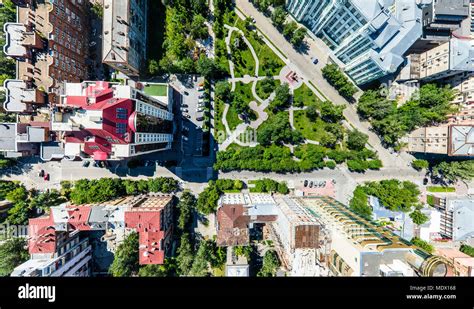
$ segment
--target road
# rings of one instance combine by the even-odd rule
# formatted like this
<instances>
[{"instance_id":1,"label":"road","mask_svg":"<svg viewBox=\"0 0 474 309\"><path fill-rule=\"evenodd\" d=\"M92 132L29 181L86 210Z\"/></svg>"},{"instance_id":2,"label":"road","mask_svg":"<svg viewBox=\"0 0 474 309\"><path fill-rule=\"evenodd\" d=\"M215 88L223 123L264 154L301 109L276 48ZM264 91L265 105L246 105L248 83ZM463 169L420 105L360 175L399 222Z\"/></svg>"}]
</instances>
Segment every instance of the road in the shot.
<instances>
[{"instance_id":1,"label":"road","mask_svg":"<svg viewBox=\"0 0 474 309\"><path fill-rule=\"evenodd\" d=\"M385 167L396 167L406 169L406 162L410 162L413 158L411 155L404 153L398 156L383 147L379 138L376 134L369 130L369 123L360 120L355 107L342 97L338 93L322 76L321 70L329 61L329 50L319 39L312 37L307 38L308 49L307 53L298 52L272 24L270 19L257 10L248 0L236 0L237 7L247 16L252 16L258 29L266 35L269 39L288 59L290 63L300 74L303 78L311 82L331 101L336 104L343 104L347 106L344 112L345 118L351 125L369 136L369 143L372 147L377 152ZM312 63L311 57L316 57L320 61L316 65Z\"/></svg>"}]
</instances>

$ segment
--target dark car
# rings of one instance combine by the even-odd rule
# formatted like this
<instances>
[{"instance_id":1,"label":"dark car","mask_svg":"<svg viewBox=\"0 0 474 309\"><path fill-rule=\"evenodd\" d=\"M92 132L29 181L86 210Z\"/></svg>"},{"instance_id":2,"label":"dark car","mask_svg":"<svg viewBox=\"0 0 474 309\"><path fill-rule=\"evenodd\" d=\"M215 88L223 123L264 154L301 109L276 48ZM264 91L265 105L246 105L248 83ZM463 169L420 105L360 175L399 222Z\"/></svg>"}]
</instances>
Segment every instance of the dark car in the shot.
<instances>
[{"instance_id":1,"label":"dark car","mask_svg":"<svg viewBox=\"0 0 474 309\"><path fill-rule=\"evenodd\" d=\"M84 167L88 167L90 165L90 161L84 161L82 165Z\"/></svg>"},{"instance_id":2,"label":"dark car","mask_svg":"<svg viewBox=\"0 0 474 309\"><path fill-rule=\"evenodd\" d=\"M319 62L317 58L315 57L310 58L312 59L313 64L317 64Z\"/></svg>"},{"instance_id":3,"label":"dark car","mask_svg":"<svg viewBox=\"0 0 474 309\"><path fill-rule=\"evenodd\" d=\"M424 178L423 181L423 185L427 185L428 183L428 178Z\"/></svg>"},{"instance_id":4,"label":"dark car","mask_svg":"<svg viewBox=\"0 0 474 309\"><path fill-rule=\"evenodd\" d=\"M310 181L309 186L311 188L312 188L314 183L312 182L314 181Z\"/></svg>"},{"instance_id":5,"label":"dark car","mask_svg":"<svg viewBox=\"0 0 474 309\"><path fill-rule=\"evenodd\" d=\"M308 185L308 180L304 180L304 187L307 187Z\"/></svg>"},{"instance_id":6,"label":"dark car","mask_svg":"<svg viewBox=\"0 0 474 309\"><path fill-rule=\"evenodd\" d=\"M39 177L44 177L45 171L43 170L42 169L39 173Z\"/></svg>"},{"instance_id":7,"label":"dark car","mask_svg":"<svg viewBox=\"0 0 474 309\"><path fill-rule=\"evenodd\" d=\"M204 120L204 117L201 116L196 118L197 121L201 121Z\"/></svg>"},{"instance_id":8,"label":"dark car","mask_svg":"<svg viewBox=\"0 0 474 309\"><path fill-rule=\"evenodd\" d=\"M190 94L186 91L184 91L185 96L186 95L188 95Z\"/></svg>"},{"instance_id":9,"label":"dark car","mask_svg":"<svg viewBox=\"0 0 474 309\"><path fill-rule=\"evenodd\" d=\"M94 161L93 166L96 167L100 167L99 161Z\"/></svg>"}]
</instances>

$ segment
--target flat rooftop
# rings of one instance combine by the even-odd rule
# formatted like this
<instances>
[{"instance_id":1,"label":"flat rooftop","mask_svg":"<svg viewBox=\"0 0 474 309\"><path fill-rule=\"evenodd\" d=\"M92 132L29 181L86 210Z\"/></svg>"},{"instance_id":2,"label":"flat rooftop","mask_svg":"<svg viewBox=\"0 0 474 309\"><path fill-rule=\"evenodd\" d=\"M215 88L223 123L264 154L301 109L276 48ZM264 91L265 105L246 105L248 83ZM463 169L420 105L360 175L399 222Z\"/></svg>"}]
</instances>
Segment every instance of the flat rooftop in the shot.
<instances>
[{"instance_id":1,"label":"flat rooftop","mask_svg":"<svg viewBox=\"0 0 474 309\"><path fill-rule=\"evenodd\" d=\"M16 151L16 140L17 128L15 123L4 123L0 124L0 150L3 151Z\"/></svg>"}]
</instances>

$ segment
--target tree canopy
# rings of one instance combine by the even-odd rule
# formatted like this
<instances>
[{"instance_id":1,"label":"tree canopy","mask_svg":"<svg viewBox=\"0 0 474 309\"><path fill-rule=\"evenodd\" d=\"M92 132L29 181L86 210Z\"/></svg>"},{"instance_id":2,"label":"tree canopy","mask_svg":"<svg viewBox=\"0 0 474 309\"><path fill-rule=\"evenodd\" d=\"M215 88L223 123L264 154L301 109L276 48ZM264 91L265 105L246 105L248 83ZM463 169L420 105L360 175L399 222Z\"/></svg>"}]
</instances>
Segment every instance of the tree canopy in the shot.
<instances>
[{"instance_id":1,"label":"tree canopy","mask_svg":"<svg viewBox=\"0 0 474 309\"><path fill-rule=\"evenodd\" d=\"M139 268L139 246L138 233L132 232L126 237L122 243L120 243L114 255L114 259L109 269L110 274L115 277L128 277L133 276L138 274Z\"/></svg>"},{"instance_id":2,"label":"tree canopy","mask_svg":"<svg viewBox=\"0 0 474 309\"><path fill-rule=\"evenodd\" d=\"M11 238L0 244L0 276L9 276L16 267L24 262L29 259L29 254L27 248L27 243L26 239L22 238Z\"/></svg>"}]
</instances>

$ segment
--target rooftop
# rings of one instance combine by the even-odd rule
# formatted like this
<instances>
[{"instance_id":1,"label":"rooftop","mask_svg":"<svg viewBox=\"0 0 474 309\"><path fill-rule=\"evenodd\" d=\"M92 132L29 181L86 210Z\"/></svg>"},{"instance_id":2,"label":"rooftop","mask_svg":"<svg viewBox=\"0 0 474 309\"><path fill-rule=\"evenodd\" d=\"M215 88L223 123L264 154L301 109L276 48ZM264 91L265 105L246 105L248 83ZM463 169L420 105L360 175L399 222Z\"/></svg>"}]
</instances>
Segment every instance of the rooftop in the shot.
<instances>
[{"instance_id":1,"label":"rooftop","mask_svg":"<svg viewBox=\"0 0 474 309\"><path fill-rule=\"evenodd\" d=\"M450 145L449 149L450 155L459 156L474 156L474 125L469 125L459 126L455 125L450 127Z\"/></svg>"}]
</instances>

